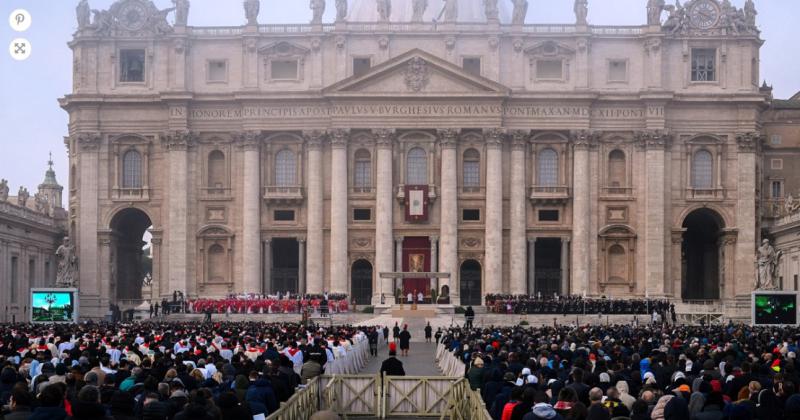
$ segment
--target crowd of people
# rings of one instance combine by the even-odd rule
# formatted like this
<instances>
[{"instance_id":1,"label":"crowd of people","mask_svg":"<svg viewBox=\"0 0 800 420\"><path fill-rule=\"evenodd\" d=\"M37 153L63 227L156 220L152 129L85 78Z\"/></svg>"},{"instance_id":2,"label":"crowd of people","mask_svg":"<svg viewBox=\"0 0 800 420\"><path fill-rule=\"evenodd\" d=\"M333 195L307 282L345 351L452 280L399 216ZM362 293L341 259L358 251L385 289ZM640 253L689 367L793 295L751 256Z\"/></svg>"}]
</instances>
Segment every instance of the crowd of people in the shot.
<instances>
[{"instance_id":1,"label":"crowd of people","mask_svg":"<svg viewBox=\"0 0 800 420\"><path fill-rule=\"evenodd\" d=\"M80 324L49 326L24 324L0 325L0 404L3 408L2 418L8 420L31 419L35 420L92 419L202 420L245 419L273 413L309 380L323 373L328 363L347 356L358 341L378 339L378 331L374 328L346 326L328 327L303 326L299 324L231 323L203 323Z\"/></svg>"},{"instance_id":2,"label":"crowd of people","mask_svg":"<svg viewBox=\"0 0 800 420\"><path fill-rule=\"evenodd\" d=\"M192 313L208 313L221 314L225 313L244 314L295 313L299 313L308 308L309 312L326 313L337 313L350 311L347 295L339 294L309 295L301 295L286 293L286 294L266 295L233 295L223 299L197 299L189 300L187 312Z\"/></svg>"},{"instance_id":3,"label":"crowd of people","mask_svg":"<svg viewBox=\"0 0 800 420\"><path fill-rule=\"evenodd\" d=\"M508 295L490 294L485 297L486 305L490 312L509 314L639 314L651 315L655 311L663 316L674 312L674 305L667 300L643 299L586 298L579 296L539 295L532 296L526 295Z\"/></svg>"},{"instance_id":4,"label":"crowd of people","mask_svg":"<svg viewBox=\"0 0 800 420\"><path fill-rule=\"evenodd\" d=\"M560 326L533 328L522 327L465 329L452 328L443 332L441 342L465 363L465 376L473 389L479 390L489 412L494 420L607 420L615 418L637 420L753 420L800 419L800 378L796 363L800 332L796 327L756 327L736 325L696 327L660 325Z\"/></svg>"}]
</instances>

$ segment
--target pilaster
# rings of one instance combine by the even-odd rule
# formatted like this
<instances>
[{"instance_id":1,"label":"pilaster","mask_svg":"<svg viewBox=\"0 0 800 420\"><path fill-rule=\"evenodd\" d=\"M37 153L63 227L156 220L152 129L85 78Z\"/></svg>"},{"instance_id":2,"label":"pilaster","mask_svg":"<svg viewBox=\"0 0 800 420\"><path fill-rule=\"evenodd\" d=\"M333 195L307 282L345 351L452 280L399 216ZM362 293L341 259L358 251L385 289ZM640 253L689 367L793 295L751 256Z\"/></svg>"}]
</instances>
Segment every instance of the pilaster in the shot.
<instances>
[{"instance_id":1,"label":"pilaster","mask_svg":"<svg viewBox=\"0 0 800 420\"><path fill-rule=\"evenodd\" d=\"M100 301L101 295L98 267L99 259L97 242L98 228L98 198L99 160L98 153L103 139L99 133L82 133L77 135L76 143L79 150L78 158L80 171L79 176L78 224L77 228L78 240L79 274L80 296L87 298L82 313L89 317L100 318L104 313L105 309Z\"/></svg>"},{"instance_id":2,"label":"pilaster","mask_svg":"<svg viewBox=\"0 0 800 420\"><path fill-rule=\"evenodd\" d=\"M347 146L350 135L349 130L338 129L330 131L328 135L331 146L331 207L330 236L330 257L331 293L348 293L348 218L347 214L348 202Z\"/></svg>"},{"instance_id":3,"label":"pilaster","mask_svg":"<svg viewBox=\"0 0 800 420\"><path fill-rule=\"evenodd\" d=\"M666 228L666 167L665 148L669 145L671 137L664 132L656 131L637 132L638 139L645 152L645 165L646 169L645 186L645 214L644 223L645 261L645 295L653 297L663 297L666 293L668 279L667 275L666 252L667 235Z\"/></svg>"},{"instance_id":4,"label":"pilaster","mask_svg":"<svg viewBox=\"0 0 800 420\"><path fill-rule=\"evenodd\" d=\"M491 129L484 132L484 136L486 143L486 166L487 170L486 183L485 256L485 264L484 271L486 279L486 294L503 293L503 195L502 172L502 144L505 134L502 129Z\"/></svg>"},{"instance_id":5,"label":"pilaster","mask_svg":"<svg viewBox=\"0 0 800 420\"><path fill-rule=\"evenodd\" d=\"M189 131L172 131L162 135L162 144L168 152L169 171L168 220L167 240L169 293L176 291L188 292L188 264L187 260L189 251L188 234L188 150L194 143L194 136Z\"/></svg>"},{"instance_id":6,"label":"pilaster","mask_svg":"<svg viewBox=\"0 0 800 420\"><path fill-rule=\"evenodd\" d=\"M571 294L580 295L586 295L590 293L591 267L590 237L591 233L591 209L590 166L589 151L594 142L593 134L586 131L576 131L571 133L571 139L573 143L574 166L573 171L573 189L572 252L571 265L574 274L571 284Z\"/></svg>"},{"instance_id":7,"label":"pilaster","mask_svg":"<svg viewBox=\"0 0 800 420\"><path fill-rule=\"evenodd\" d=\"M316 294L322 293L324 288L323 260L323 209L322 164L322 143L325 133L318 131L304 132L308 154L308 164L306 165L307 185L308 196L306 200L307 204L307 256L306 261L307 293Z\"/></svg>"},{"instance_id":8,"label":"pilaster","mask_svg":"<svg viewBox=\"0 0 800 420\"><path fill-rule=\"evenodd\" d=\"M380 283L373 297L373 304L379 304L381 300L381 294L385 295L385 302L394 302L394 290L393 279L380 278L381 273L393 271L392 247L393 223L393 155L394 131L386 129L379 129L373 131L377 146L376 214L376 223L375 248L376 252L375 265L376 273Z\"/></svg>"},{"instance_id":9,"label":"pilaster","mask_svg":"<svg viewBox=\"0 0 800 420\"><path fill-rule=\"evenodd\" d=\"M448 286L451 302L459 302L460 289L458 279L458 213L457 190L457 163L456 148L459 131L454 129L440 130L438 134L441 153L441 161L440 236L439 262L438 266L441 271L450 273L450 278L442 278L440 287Z\"/></svg>"},{"instance_id":10,"label":"pilaster","mask_svg":"<svg viewBox=\"0 0 800 420\"><path fill-rule=\"evenodd\" d=\"M738 298L747 296L751 291L756 279L755 264L758 235L754 221L757 220L756 215L756 162L757 153L763 140L762 134L755 132L737 134L736 141L738 146L737 161L737 185L736 222L738 233L736 242L735 295Z\"/></svg>"},{"instance_id":11,"label":"pilaster","mask_svg":"<svg viewBox=\"0 0 800 420\"><path fill-rule=\"evenodd\" d=\"M261 210L259 149L261 138L261 133L256 131L247 131L236 135L237 144L243 152L243 171L242 224L242 271L243 275L242 284L244 293L262 293L261 264L261 252L260 235L261 227L260 218Z\"/></svg>"},{"instance_id":12,"label":"pilaster","mask_svg":"<svg viewBox=\"0 0 800 420\"><path fill-rule=\"evenodd\" d=\"M513 131L511 135L511 166L510 199L510 217L511 221L509 262L510 268L510 292L515 295L526 294L529 288L526 282L526 232L527 228L526 193L526 179L525 156L529 132L521 131Z\"/></svg>"}]
</instances>

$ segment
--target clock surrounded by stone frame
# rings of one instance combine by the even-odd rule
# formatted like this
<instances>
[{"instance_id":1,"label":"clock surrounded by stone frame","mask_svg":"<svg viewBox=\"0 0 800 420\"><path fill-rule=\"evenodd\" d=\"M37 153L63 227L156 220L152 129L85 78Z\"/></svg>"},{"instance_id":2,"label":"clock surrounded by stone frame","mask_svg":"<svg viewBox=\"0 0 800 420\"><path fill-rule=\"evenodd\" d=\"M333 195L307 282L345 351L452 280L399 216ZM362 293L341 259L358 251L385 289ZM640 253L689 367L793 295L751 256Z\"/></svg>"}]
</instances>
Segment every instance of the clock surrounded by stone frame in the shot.
<instances>
[{"instance_id":1,"label":"clock surrounded by stone frame","mask_svg":"<svg viewBox=\"0 0 800 420\"><path fill-rule=\"evenodd\" d=\"M148 15L148 11L144 5L138 2L128 2L119 10L118 17L121 26L126 29L132 31L136 31L140 29L145 25Z\"/></svg>"},{"instance_id":2,"label":"clock surrounded by stone frame","mask_svg":"<svg viewBox=\"0 0 800 420\"><path fill-rule=\"evenodd\" d=\"M720 17L720 11L718 5L714 2L710 0L700 0L694 4L689 12L689 19L693 27L700 29L708 29L714 27L717 23Z\"/></svg>"}]
</instances>

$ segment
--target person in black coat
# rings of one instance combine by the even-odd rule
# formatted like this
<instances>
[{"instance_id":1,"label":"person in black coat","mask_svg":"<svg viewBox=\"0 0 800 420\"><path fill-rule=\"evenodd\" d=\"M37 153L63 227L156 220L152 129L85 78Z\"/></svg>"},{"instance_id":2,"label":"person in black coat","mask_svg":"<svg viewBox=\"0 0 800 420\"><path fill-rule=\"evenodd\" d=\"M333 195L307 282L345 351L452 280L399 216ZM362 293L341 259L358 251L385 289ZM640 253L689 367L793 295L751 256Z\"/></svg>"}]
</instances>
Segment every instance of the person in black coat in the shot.
<instances>
[{"instance_id":1,"label":"person in black coat","mask_svg":"<svg viewBox=\"0 0 800 420\"><path fill-rule=\"evenodd\" d=\"M400 348L403 356L408 356L408 352L410 347L410 341L411 335L408 330L408 326L404 325L403 329L399 336L400 342Z\"/></svg>"},{"instance_id":2,"label":"person in black coat","mask_svg":"<svg viewBox=\"0 0 800 420\"><path fill-rule=\"evenodd\" d=\"M431 342L432 334L432 328L429 322L428 322L424 329L426 342L429 343Z\"/></svg>"},{"instance_id":3,"label":"person in black coat","mask_svg":"<svg viewBox=\"0 0 800 420\"><path fill-rule=\"evenodd\" d=\"M380 373L389 376L405 376L405 372L403 367L403 363L396 358L396 345L393 343L389 343L389 358L383 361L381 366Z\"/></svg>"}]
</instances>

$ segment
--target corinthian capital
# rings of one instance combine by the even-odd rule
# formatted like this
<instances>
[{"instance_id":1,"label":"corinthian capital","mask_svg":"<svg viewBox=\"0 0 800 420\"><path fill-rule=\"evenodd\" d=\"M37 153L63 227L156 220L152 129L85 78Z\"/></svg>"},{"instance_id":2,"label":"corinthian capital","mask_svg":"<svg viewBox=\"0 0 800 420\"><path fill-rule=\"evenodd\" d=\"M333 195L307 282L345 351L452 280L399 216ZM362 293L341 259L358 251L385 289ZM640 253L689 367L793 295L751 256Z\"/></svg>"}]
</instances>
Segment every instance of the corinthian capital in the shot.
<instances>
[{"instance_id":1,"label":"corinthian capital","mask_svg":"<svg viewBox=\"0 0 800 420\"><path fill-rule=\"evenodd\" d=\"M194 144L195 138L194 134L189 131L179 130L163 133L161 137L162 143L168 150L186 150Z\"/></svg>"},{"instance_id":2,"label":"corinthian capital","mask_svg":"<svg viewBox=\"0 0 800 420\"><path fill-rule=\"evenodd\" d=\"M310 150L318 150L322 148L324 137L325 139L325 132L320 130L310 130L302 132L306 142L306 147Z\"/></svg>"},{"instance_id":3,"label":"corinthian capital","mask_svg":"<svg viewBox=\"0 0 800 420\"><path fill-rule=\"evenodd\" d=\"M102 136L98 133L80 133L76 135L76 143L80 151L95 151L99 149L101 142Z\"/></svg>"},{"instance_id":4,"label":"corinthian capital","mask_svg":"<svg viewBox=\"0 0 800 420\"><path fill-rule=\"evenodd\" d=\"M455 148L459 134L459 129L447 128L449 129L444 129L438 130L439 145L443 148Z\"/></svg>"},{"instance_id":5,"label":"corinthian capital","mask_svg":"<svg viewBox=\"0 0 800 420\"><path fill-rule=\"evenodd\" d=\"M391 148L393 144L395 138L395 134L394 130L388 129L377 129L372 131L374 135L376 143L378 147Z\"/></svg>"},{"instance_id":6,"label":"corinthian capital","mask_svg":"<svg viewBox=\"0 0 800 420\"><path fill-rule=\"evenodd\" d=\"M588 149L595 143L596 137L595 133L591 131L587 130L573 130L570 134L571 140L575 148L582 149Z\"/></svg>"},{"instance_id":7,"label":"corinthian capital","mask_svg":"<svg viewBox=\"0 0 800 420\"><path fill-rule=\"evenodd\" d=\"M484 129L484 138L486 143L488 147L500 147L506 135L506 130L499 128L491 128L489 129Z\"/></svg>"},{"instance_id":8,"label":"corinthian capital","mask_svg":"<svg viewBox=\"0 0 800 420\"><path fill-rule=\"evenodd\" d=\"M669 147L672 137L667 131L657 130L648 130L635 133L635 137L641 147L645 149L656 150L660 150Z\"/></svg>"},{"instance_id":9,"label":"corinthian capital","mask_svg":"<svg viewBox=\"0 0 800 420\"><path fill-rule=\"evenodd\" d=\"M512 142L512 150L523 150L527 147L527 142L530 136L530 132L527 130L514 130L509 132L509 136Z\"/></svg>"},{"instance_id":10,"label":"corinthian capital","mask_svg":"<svg viewBox=\"0 0 800 420\"><path fill-rule=\"evenodd\" d=\"M756 132L749 132L747 133L741 133L736 135L736 139L738 146L740 152L754 152L757 150L763 139L763 134Z\"/></svg>"},{"instance_id":11,"label":"corinthian capital","mask_svg":"<svg viewBox=\"0 0 800 420\"><path fill-rule=\"evenodd\" d=\"M259 145L263 134L259 131L244 131L235 134L234 139L238 147L239 147L245 150L258 150Z\"/></svg>"},{"instance_id":12,"label":"corinthian capital","mask_svg":"<svg viewBox=\"0 0 800 420\"><path fill-rule=\"evenodd\" d=\"M330 142L332 147L337 148L342 148L346 147L350 137L350 129L334 129L328 131L328 138Z\"/></svg>"}]
</instances>

